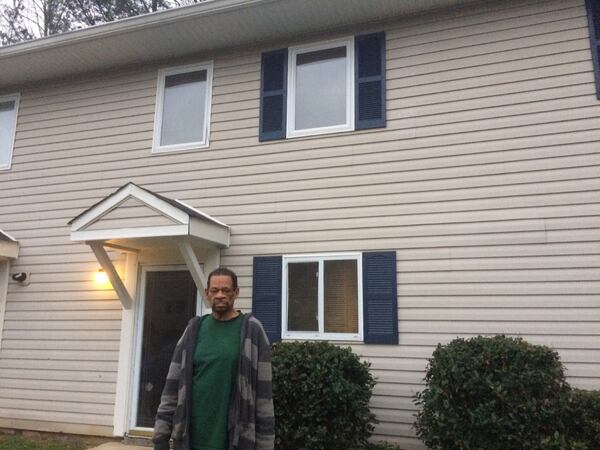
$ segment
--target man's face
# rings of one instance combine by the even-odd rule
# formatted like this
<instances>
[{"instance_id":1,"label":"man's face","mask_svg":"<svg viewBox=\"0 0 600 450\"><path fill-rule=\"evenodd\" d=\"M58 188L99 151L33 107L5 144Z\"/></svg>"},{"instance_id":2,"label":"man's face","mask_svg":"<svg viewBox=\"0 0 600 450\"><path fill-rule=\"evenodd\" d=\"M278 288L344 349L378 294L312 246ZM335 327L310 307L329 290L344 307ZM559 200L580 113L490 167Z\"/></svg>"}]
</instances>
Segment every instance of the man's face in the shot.
<instances>
[{"instance_id":1,"label":"man's face","mask_svg":"<svg viewBox=\"0 0 600 450\"><path fill-rule=\"evenodd\" d=\"M213 311L219 314L229 313L234 310L234 304L239 292L239 288L233 290L233 280L228 275L213 275L210 280L210 285L205 291L206 297Z\"/></svg>"}]
</instances>

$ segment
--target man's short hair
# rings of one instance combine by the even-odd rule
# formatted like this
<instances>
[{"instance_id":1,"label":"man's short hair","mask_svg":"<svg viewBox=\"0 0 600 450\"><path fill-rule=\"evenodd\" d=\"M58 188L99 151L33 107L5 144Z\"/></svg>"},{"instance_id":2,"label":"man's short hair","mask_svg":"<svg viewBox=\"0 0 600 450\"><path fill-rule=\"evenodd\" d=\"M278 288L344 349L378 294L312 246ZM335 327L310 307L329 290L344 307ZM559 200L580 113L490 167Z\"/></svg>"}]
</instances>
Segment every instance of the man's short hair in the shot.
<instances>
[{"instance_id":1,"label":"man's short hair","mask_svg":"<svg viewBox=\"0 0 600 450\"><path fill-rule=\"evenodd\" d=\"M209 275L207 281L207 288L211 287L210 286L210 281L213 275L216 276L229 276L232 280L232 286L234 290L238 288L238 284L237 275L233 271L229 269L224 267L220 267L212 271Z\"/></svg>"}]
</instances>

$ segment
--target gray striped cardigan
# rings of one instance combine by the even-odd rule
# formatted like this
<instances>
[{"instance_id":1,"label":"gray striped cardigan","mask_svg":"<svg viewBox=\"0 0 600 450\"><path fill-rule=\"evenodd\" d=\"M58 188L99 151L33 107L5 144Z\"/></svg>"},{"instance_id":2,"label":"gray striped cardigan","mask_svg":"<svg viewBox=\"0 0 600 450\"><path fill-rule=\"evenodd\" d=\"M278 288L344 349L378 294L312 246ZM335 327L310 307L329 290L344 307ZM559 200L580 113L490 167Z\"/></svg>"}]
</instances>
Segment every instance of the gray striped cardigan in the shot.
<instances>
[{"instance_id":1,"label":"gray striped cardigan","mask_svg":"<svg viewBox=\"0 0 600 450\"><path fill-rule=\"evenodd\" d=\"M271 357L269 343L261 323L251 314L245 314L241 326L240 358L238 365L238 375L232 390L228 420L229 450L274 450L274 413L272 397L272 382ZM189 323L177 344L174 352L156 416L153 438L154 450L169 450L169 438L173 438L175 450L190 450L189 425L191 413L191 390L193 366L192 360L196 343L197 334L202 318L194 317Z\"/></svg>"}]
</instances>

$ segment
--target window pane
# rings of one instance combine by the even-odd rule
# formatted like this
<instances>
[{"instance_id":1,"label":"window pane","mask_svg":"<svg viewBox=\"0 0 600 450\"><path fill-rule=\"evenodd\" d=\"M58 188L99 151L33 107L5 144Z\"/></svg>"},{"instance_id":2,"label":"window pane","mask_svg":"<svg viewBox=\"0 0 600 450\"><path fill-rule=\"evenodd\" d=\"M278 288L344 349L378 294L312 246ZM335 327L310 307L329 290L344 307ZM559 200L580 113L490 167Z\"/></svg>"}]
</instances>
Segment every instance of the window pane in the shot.
<instances>
[{"instance_id":1,"label":"window pane","mask_svg":"<svg viewBox=\"0 0 600 450\"><path fill-rule=\"evenodd\" d=\"M205 141L205 115L207 84L207 70L202 70L166 76L163 103L161 137L161 145L170 145Z\"/></svg>"},{"instance_id":2,"label":"window pane","mask_svg":"<svg viewBox=\"0 0 600 450\"><path fill-rule=\"evenodd\" d=\"M288 263L288 331L318 331L318 262L309 262L305 263Z\"/></svg>"},{"instance_id":3,"label":"window pane","mask_svg":"<svg viewBox=\"0 0 600 450\"><path fill-rule=\"evenodd\" d=\"M297 55L296 62L295 111L295 130L299 130L346 124L346 87L347 83L346 70L346 46L336 48L304 53Z\"/></svg>"},{"instance_id":4,"label":"window pane","mask_svg":"<svg viewBox=\"0 0 600 450\"><path fill-rule=\"evenodd\" d=\"M8 167L9 164L10 154L13 144L13 133L15 121L15 101L7 101L3 102L0 102L0 167Z\"/></svg>"},{"instance_id":5,"label":"window pane","mask_svg":"<svg viewBox=\"0 0 600 450\"><path fill-rule=\"evenodd\" d=\"M358 294L357 271L357 260L331 260L324 262L324 301L325 319L324 317L325 332L352 333L358 333Z\"/></svg>"}]
</instances>

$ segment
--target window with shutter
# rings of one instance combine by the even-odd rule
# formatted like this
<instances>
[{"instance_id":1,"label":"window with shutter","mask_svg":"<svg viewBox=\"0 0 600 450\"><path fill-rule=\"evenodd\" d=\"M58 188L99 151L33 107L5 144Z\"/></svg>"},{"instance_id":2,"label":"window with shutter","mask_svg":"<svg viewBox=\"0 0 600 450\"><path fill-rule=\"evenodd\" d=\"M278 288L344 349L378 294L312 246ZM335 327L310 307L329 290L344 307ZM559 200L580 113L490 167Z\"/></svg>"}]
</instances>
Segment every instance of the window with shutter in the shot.
<instances>
[{"instance_id":1,"label":"window with shutter","mask_svg":"<svg viewBox=\"0 0 600 450\"><path fill-rule=\"evenodd\" d=\"M600 2L597 0L586 0L587 14L588 18L589 30L592 58L595 77L597 98L600 99Z\"/></svg>"},{"instance_id":2,"label":"window with shutter","mask_svg":"<svg viewBox=\"0 0 600 450\"><path fill-rule=\"evenodd\" d=\"M289 49L289 66L288 76L289 96L287 106L287 137L293 137L352 130L354 119L354 110L353 106L354 88L353 72L354 62L354 50L351 38L309 46L293 47Z\"/></svg>"},{"instance_id":3,"label":"window with shutter","mask_svg":"<svg viewBox=\"0 0 600 450\"><path fill-rule=\"evenodd\" d=\"M350 340L376 344L398 344L398 326L396 272L396 253L392 251L356 253L254 257L252 309L255 315L263 323L269 339Z\"/></svg>"},{"instance_id":4,"label":"window with shutter","mask_svg":"<svg viewBox=\"0 0 600 450\"><path fill-rule=\"evenodd\" d=\"M346 254L293 256L283 256L282 338L345 340L362 340L362 293L359 288L361 269L361 254Z\"/></svg>"},{"instance_id":5,"label":"window with shutter","mask_svg":"<svg viewBox=\"0 0 600 450\"><path fill-rule=\"evenodd\" d=\"M261 82L260 127L259 139L263 141L379 127L386 127L385 100L385 33L371 34L301 46L264 53L262 57Z\"/></svg>"}]
</instances>

